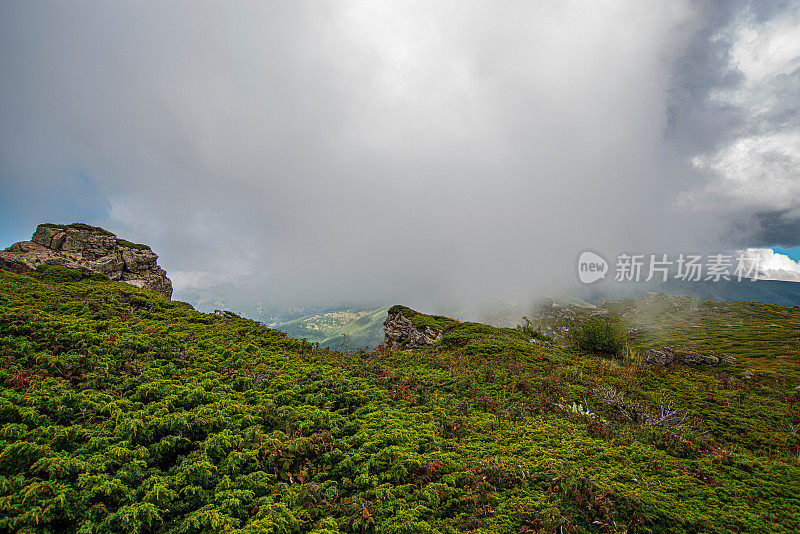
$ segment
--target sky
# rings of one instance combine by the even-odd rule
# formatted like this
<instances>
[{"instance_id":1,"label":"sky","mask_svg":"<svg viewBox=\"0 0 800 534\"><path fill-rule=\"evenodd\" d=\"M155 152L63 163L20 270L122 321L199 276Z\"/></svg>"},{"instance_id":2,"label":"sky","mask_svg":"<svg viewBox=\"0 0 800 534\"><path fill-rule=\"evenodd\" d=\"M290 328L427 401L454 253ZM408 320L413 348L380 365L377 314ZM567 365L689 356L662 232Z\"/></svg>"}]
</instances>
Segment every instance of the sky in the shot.
<instances>
[{"instance_id":1,"label":"sky","mask_svg":"<svg viewBox=\"0 0 800 534\"><path fill-rule=\"evenodd\" d=\"M39 222L83 222L102 226L129 240L151 244L174 283L177 297L239 288L251 297L302 302L418 302L428 299L507 297L575 281L574 265L580 251L663 253L752 249L800 276L800 28L800 2L655 0L506 2L441 1L151 2L36 2L5 0L0 9L0 247L28 238Z\"/></svg>"}]
</instances>

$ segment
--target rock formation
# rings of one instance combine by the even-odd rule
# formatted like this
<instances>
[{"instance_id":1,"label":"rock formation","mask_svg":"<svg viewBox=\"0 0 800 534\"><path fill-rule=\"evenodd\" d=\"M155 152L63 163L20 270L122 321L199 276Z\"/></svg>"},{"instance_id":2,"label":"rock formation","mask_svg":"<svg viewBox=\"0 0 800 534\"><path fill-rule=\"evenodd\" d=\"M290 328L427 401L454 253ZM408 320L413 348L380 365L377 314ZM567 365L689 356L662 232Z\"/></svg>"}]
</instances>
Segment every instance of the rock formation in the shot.
<instances>
[{"instance_id":1,"label":"rock formation","mask_svg":"<svg viewBox=\"0 0 800 534\"><path fill-rule=\"evenodd\" d=\"M413 349L440 341L442 337L442 330L433 328L430 326L418 327L412 320L404 314L404 309L398 309L396 312L394 308L390 309L384 324L385 339L381 347L409 351Z\"/></svg>"},{"instance_id":2,"label":"rock formation","mask_svg":"<svg viewBox=\"0 0 800 534\"><path fill-rule=\"evenodd\" d=\"M156 262L158 257L148 246L131 243L117 238L114 234L101 228L76 223L71 225L61 225L43 224L38 226L30 241L18 242L0 253L0 269L18 273L31 272L41 265L56 265L80 270L86 273L100 273L115 281L120 281L160 293L166 297L171 298L172 284L166 273Z\"/></svg>"},{"instance_id":3,"label":"rock formation","mask_svg":"<svg viewBox=\"0 0 800 534\"><path fill-rule=\"evenodd\" d=\"M656 366L665 366L677 361L692 366L696 366L700 365L711 366L718 365L719 363L732 365L738 363L737 358L724 354L717 354L712 351L708 355L693 351L686 351L677 352L673 349L669 347L663 347L658 349L649 349L641 352L645 363Z\"/></svg>"},{"instance_id":4,"label":"rock formation","mask_svg":"<svg viewBox=\"0 0 800 534\"><path fill-rule=\"evenodd\" d=\"M651 349L641 352L645 363L658 366L663 366L671 364L675 359L675 353L670 347L665 347L660 349Z\"/></svg>"}]
</instances>

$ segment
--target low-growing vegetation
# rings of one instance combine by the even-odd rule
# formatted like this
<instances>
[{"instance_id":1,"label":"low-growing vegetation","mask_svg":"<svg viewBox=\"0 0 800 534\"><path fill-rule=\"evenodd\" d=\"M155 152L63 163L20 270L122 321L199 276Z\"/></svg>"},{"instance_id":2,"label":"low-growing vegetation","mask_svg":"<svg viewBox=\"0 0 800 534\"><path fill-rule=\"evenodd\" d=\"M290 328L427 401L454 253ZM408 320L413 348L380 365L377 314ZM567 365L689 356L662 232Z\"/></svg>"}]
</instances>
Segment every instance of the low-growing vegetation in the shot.
<instances>
[{"instance_id":1,"label":"low-growing vegetation","mask_svg":"<svg viewBox=\"0 0 800 534\"><path fill-rule=\"evenodd\" d=\"M517 330L521 332L526 336L534 340L546 343L555 343L553 336L546 334L533 323L527 316L523 316L522 318L525 324L516 325Z\"/></svg>"},{"instance_id":2,"label":"low-growing vegetation","mask_svg":"<svg viewBox=\"0 0 800 534\"><path fill-rule=\"evenodd\" d=\"M570 340L578 350L591 354L615 357L622 357L626 346L626 336L616 324L604 318L587 318L577 323L570 331Z\"/></svg>"},{"instance_id":3,"label":"low-growing vegetation","mask_svg":"<svg viewBox=\"0 0 800 534\"><path fill-rule=\"evenodd\" d=\"M376 533L665 532L792 532L800 525L800 474L798 437L800 397L795 379L775 372L742 379L735 369L698 369L674 364L664 369L643 365L635 349L609 359L604 351L563 349L554 344L532 344L530 332L413 314L415 324L443 326L442 341L411 352L380 350L348 354L319 348L235 315L201 314L187 305L129 285L84 277L53 268L22 276L0 272L0 526L2 532L170 532Z\"/></svg>"},{"instance_id":4,"label":"low-growing vegetation","mask_svg":"<svg viewBox=\"0 0 800 534\"><path fill-rule=\"evenodd\" d=\"M416 327L421 329L428 327L437 330L445 330L453 326L457 325L459 321L449 317L423 314L402 305L396 305L389 308L388 313L391 314L402 313L412 321Z\"/></svg>"}]
</instances>

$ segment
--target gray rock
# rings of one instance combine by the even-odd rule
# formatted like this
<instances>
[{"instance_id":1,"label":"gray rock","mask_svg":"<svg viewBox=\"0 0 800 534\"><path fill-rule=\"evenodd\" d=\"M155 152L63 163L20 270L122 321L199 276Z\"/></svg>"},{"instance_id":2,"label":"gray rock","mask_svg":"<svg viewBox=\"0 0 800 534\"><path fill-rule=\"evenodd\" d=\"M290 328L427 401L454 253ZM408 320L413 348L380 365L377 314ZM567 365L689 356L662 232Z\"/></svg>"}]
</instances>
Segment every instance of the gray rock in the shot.
<instances>
[{"instance_id":1,"label":"gray rock","mask_svg":"<svg viewBox=\"0 0 800 534\"><path fill-rule=\"evenodd\" d=\"M651 349L643 351L642 355L644 362L650 365L663 366L671 364L675 359L675 352L669 347L664 347L660 349Z\"/></svg>"},{"instance_id":2,"label":"gray rock","mask_svg":"<svg viewBox=\"0 0 800 534\"><path fill-rule=\"evenodd\" d=\"M688 365L695 366L700 365L713 366L718 364L720 360L717 356L709 354L703 354L696 352L689 351L681 354L678 357L682 362Z\"/></svg>"},{"instance_id":3,"label":"gray rock","mask_svg":"<svg viewBox=\"0 0 800 534\"><path fill-rule=\"evenodd\" d=\"M690 351L683 351L677 352L673 349L669 347L664 347L657 349L651 349L643 351L642 355L645 363L656 366L666 366L676 361L693 366L713 366L718 364L722 361L720 357L714 354L706 354ZM736 363L736 359L731 357L725 357Z\"/></svg>"},{"instance_id":4,"label":"gray rock","mask_svg":"<svg viewBox=\"0 0 800 534\"><path fill-rule=\"evenodd\" d=\"M714 353L714 355L718 357L720 362L725 364L732 365L738 364L738 359L732 356L722 353Z\"/></svg>"},{"instance_id":5,"label":"gray rock","mask_svg":"<svg viewBox=\"0 0 800 534\"><path fill-rule=\"evenodd\" d=\"M435 329L429 326L422 328L417 327L410 318L406 317L402 311L395 313L389 313L384 324L385 339L380 347L409 351L416 348L438 342L442 337L442 330Z\"/></svg>"},{"instance_id":6,"label":"gray rock","mask_svg":"<svg viewBox=\"0 0 800 534\"><path fill-rule=\"evenodd\" d=\"M172 284L166 273L157 263L158 256L148 248L135 248L120 244L114 234L98 228L88 227L56 227L39 224L30 241L16 243L0 253L0 269L20 274L32 271L41 265L56 265L79 270L85 273L100 273L112 280L124 282L145 289L156 291L171 299Z\"/></svg>"}]
</instances>

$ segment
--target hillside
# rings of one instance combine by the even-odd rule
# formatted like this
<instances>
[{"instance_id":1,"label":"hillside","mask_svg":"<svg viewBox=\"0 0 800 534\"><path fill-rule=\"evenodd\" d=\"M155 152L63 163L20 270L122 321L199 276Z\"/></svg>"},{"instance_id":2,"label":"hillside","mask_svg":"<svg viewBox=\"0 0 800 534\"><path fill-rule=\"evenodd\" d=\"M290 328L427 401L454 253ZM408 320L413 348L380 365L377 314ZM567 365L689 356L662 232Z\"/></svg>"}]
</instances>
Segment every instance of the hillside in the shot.
<instances>
[{"instance_id":1,"label":"hillside","mask_svg":"<svg viewBox=\"0 0 800 534\"><path fill-rule=\"evenodd\" d=\"M575 294L563 293L542 297L546 301L554 301L559 304L587 308L608 300L629 300L634 295L641 299L646 293L661 292L672 295L727 302L750 302L792 307L800 304L800 283L787 281L763 280L741 282L724 280L719 282L667 283L645 283L634 286L611 282L597 285L569 288ZM344 306L322 309L296 311L288 317L271 317L256 306L242 305L243 298L237 295L235 309L242 309L244 315L261 321L296 338L319 343L322 347L352 351L364 348L376 348L383 339L383 322L388 307L371 308L365 307ZM460 309L456 306L444 306L436 307L455 317L465 318L500 327L514 327L522 322L522 317L531 315L538 305L524 300L513 305L506 302L484 304L478 312L471 309ZM284 304L273 308L285 316L291 305ZM205 309L225 308L229 305L224 301L215 305L204 305ZM186 295L194 302L203 302L200 297ZM581 295L592 302L588 302L574 295ZM762 308L754 306L747 309L757 310Z\"/></svg>"},{"instance_id":2,"label":"hillside","mask_svg":"<svg viewBox=\"0 0 800 534\"><path fill-rule=\"evenodd\" d=\"M466 532L792 532L800 526L800 472L797 430L800 424L796 345L799 310L752 304L688 306L690 315L670 329L664 326L671 300L657 301L664 309L647 320L640 346L682 342L700 349L736 353L737 365L648 367L630 351L622 358L603 356L548 342L531 330L504 329L419 314L399 306L391 309L416 327L438 329L440 340L412 351L382 350L350 354L321 349L232 314L204 314L156 293L57 267L44 267L28 274L0 273L0 530L11 532L315 532L445 533ZM637 303L631 300L619 314L605 312L621 322Z\"/></svg>"},{"instance_id":3,"label":"hillside","mask_svg":"<svg viewBox=\"0 0 800 534\"><path fill-rule=\"evenodd\" d=\"M339 350L354 350L377 347L383 341L383 324L389 306L372 309L348 308L331 310L307 315L288 321L268 324L270 327L284 332L297 339L305 339L310 342L318 343L321 347Z\"/></svg>"},{"instance_id":4,"label":"hillside","mask_svg":"<svg viewBox=\"0 0 800 534\"><path fill-rule=\"evenodd\" d=\"M654 293L650 293L639 299L630 299L608 302L593 309L575 306L555 306L551 314L545 309L538 318L544 330L558 337L559 331L569 327L582 317L604 317L630 333L630 341L640 348L647 349L669 346L703 352L714 351L731 355L739 360L741 368L760 371L775 376L786 376L800 380L800 308L761 303L716 301Z\"/></svg>"}]
</instances>

